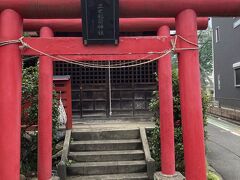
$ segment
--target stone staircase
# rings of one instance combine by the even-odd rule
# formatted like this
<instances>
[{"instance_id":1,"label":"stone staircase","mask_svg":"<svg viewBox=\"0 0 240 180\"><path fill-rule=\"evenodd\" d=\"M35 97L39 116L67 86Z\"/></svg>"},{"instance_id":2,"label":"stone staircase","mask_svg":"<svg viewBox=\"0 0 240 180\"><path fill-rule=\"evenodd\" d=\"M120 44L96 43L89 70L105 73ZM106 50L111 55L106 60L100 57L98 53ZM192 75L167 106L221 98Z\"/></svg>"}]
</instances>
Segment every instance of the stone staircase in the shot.
<instances>
[{"instance_id":1,"label":"stone staircase","mask_svg":"<svg viewBox=\"0 0 240 180\"><path fill-rule=\"evenodd\" d=\"M67 178L69 180L143 180L152 179L153 173L155 169L154 162L150 156L147 142L145 129L135 128L137 129L101 129L95 130L85 129L74 129L71 133L71 142L69 143L68 156L68 164L66 168Z\"/></svg>"}]
</instances>

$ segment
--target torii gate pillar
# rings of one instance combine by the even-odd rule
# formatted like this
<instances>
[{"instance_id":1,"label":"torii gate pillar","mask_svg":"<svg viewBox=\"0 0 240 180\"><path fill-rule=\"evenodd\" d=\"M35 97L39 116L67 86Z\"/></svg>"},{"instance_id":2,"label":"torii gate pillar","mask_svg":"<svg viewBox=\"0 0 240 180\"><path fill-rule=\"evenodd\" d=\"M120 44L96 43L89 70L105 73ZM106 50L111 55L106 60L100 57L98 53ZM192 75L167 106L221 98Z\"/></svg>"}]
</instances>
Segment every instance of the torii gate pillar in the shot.
<instances>
[{"instance_id":1,"label":"torii gate pillar","mask_svg":"<svg viewBox=\"0 0 240 180\"><path fill-rule=\"evenodd\" d=\"M22 70L22 65L20 49L18 44L11 44L0 47L0 90L1 94L0 107L0 158L1 161L0 166L0 179L19 180L20 178L20 145L21 111L21 102ZM0 17L0 38L4 40L14 40L20 38L22 35L23 26L22 19L19 14L12 10L8 9L1 12Z\"/></svg>"},{"instance_id":2,"label":"torii gate pillar","mask_svg":"<svg viewBox=\"0 0 240 180\"><path fill-rule=\"evenodd\" d=\"M53 79L53 68L52 59L48 57L44 56L40 56L39 71L39 99L38 97L39 102L38 129L38 179L41 180L46 180L51 178L52 170L52 103ZM40 31L40 36L43 37L53 37L53 32L50 28L46 27L42 27Z\"/></svg>"},{"instance_id":3,"label":"torii gate pillar","mask_svg":"<svg viewBox=\"0 0 240 180\"><path fill-rule=\"evenodd\" d=\"M175 173L175 161L174 138L174 134L173 105L172 82L172 75L171 54L169 54L164 57L158 60L158 76L159 92L159 96L160 102L159 100L160 128L160 132L161 150L160 155L161 153L161 170L163 174L170 175L174 175ZM168 26L162 26L158 31L158 36L162 36L161 37L166 39L166 41L169 41L169 47L165 47L168 49L171 49L170 38L169 40L170 34L170 30Z\"/></svg>"},{"instance_id":4,"label":"torii gate pillar","mask_svg":"<svg viewBox=\"0 0 240 180\"><path fill-rule=\"evenodd\" d=\"M183 180L184 178L181 173L175 171L175 158L174 135L174 127L173 106L173 102L172 79L172 67L171 54L169 54L158 60L158 74L159 100L160 128L160 135L161 153L160 151L161 157L161 172L156 172L154 175L154 180L167 180L165 179L174 180ZM171 49L171 45L169 37L170 37L170 28L166 25L159 28L158 32L158 36L165 39L169 43L166 49Z\"/></svg>"},{"instance_id":5,"label":"torii gate pillar","mask_svg":"<svg viewBox=\"0 0 240 180\"><path fill-rule=\"evenodd\" d=\"M200 78L199 51L194 49L192 50L183 50L179 52L178 56L180 96L181 110L182 123L183 133L184 153L185 163L185 173L186 179L191 180L206 180L206 164L205 153L204 138L203 119L202 108ZM183 37L196 44L198 43L197 30L197 19L195 11L188 9L180 12L176 18L176 28L177 34ZM189 43L179 40L179 48L184 48L193 47Z\"/></svg>"}]
</instances>

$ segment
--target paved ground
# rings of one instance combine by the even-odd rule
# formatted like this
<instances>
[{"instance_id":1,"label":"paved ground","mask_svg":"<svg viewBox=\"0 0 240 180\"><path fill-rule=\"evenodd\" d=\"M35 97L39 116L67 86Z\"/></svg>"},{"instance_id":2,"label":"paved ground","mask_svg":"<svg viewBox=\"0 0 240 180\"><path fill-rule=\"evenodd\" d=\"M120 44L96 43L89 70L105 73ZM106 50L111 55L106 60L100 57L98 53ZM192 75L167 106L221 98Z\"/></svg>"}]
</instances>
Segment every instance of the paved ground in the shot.
<instances>
[{"instance_id":1,"label":"paved ground","mask_svg":"<svg viewBox=\"0 0 240 180\"><path fill-rule=\"evenodd\" d=\"M222 176L224 180L240 180L240 126L234 125L234 124L211 117L209 117L208 122L209 123L207 129L209 138L207 142L207 156L209 164Z\"/></svg>"}]
</instances>

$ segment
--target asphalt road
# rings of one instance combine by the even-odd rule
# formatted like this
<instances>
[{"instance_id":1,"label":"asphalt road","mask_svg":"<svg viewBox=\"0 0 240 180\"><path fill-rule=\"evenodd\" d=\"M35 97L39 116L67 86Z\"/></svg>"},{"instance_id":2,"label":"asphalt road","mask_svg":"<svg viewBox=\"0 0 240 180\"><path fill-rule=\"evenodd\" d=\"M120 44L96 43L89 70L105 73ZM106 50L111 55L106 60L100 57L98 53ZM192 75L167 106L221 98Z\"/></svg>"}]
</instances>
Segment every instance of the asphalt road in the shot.
<instances>
[{"instance_id":1,"label":"asphalt road","mask_svg":"<svg viewBox=\"0 0 240 180\"><path fill-rule=\"evenodd\" d=\"M240 126L235 125L231 123L214 118L210 117L208 119L208 124L207 128L208 132L207 151L207 155L208 163L222 176L224 180L240 180Z\"/></svg>"}]
</instances>

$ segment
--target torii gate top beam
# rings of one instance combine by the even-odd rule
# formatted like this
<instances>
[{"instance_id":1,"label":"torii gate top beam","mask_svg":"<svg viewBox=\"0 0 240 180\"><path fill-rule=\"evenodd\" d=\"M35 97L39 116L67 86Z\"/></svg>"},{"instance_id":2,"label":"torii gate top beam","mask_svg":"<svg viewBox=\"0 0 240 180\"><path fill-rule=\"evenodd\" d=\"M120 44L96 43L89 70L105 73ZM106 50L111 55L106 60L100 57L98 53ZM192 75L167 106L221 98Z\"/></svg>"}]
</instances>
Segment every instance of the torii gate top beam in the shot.
<instances>
[{"instance_id":1,"label":"torii gate top beam","mask_svg":"<svg viewBox=\"0 0 240 180\"><path fill-rule=\"evenodd\" d=\"M135 32L154 31L158 32L157 31L161 26L165 25L169 26L170 29L175 30L175 18L120 18L120 31L123 32ZM50 27L53 31L62 32L81 32L82 30L82 20L80 19L24 19L24 30L27 31L33 31L40 30L40 28L45 26ZM199 30L203 30L207 28L208 26L208 19L207 17L205 18L198 18L197 20L198 28Z\"/></svg>"},{"instance_id":2,"label":"torii gate top beam","mask_svg":"<svg viewBox=\"0 0 240 180\"><path fill-rule=\"evenodd\" d=\"M82 37L72 38L74 37L69 37L41 38L43 37L37 38L24 38L24 42L30 45L36 49L51 55L74 55L97 56L124 56L122 55L132 56L137 54L141 54L145 55L151 52L156 52L165 51L168 46L168 42L165 37L151 36L146 37L121 37L120 42L118 46L114 46L106 44L101 46L97 45L85 46L82 42ZM28 48L22 50L22 55L42 55Z\"/></svg>"},{"instance_id":3,"label":"torii gate top beam","mask_svg":"<svg viewBox=\"0 0 240 180\"><path fill-rule=\"evenodd\" d=\"M137 17L176 17L177 14L183 10L188 9L194 9L199 17L220 16L240 16L240 0L170 0L172 1L166 0L119 0L120 6L120 17L125 17L130 18ZM23 18L81 18L81 0L21 0L1 0L0 5L0 11L7 9L12 9L16 11L21 14Z\"/></svg>"}]
</instances>

